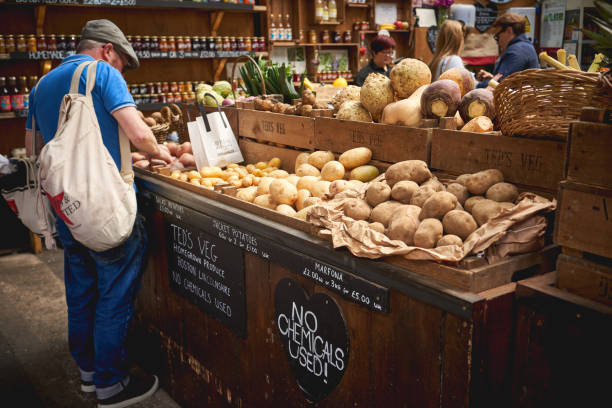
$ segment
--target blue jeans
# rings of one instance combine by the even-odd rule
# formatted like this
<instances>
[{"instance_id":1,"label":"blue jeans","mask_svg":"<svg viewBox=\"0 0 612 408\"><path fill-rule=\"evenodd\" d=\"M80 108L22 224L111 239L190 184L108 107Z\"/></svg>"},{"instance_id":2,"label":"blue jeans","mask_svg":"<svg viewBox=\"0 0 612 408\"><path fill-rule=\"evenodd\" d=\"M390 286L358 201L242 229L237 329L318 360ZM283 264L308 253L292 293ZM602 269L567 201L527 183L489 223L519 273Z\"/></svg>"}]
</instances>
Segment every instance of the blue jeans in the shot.
<instances>
[{"instance_id":1,"label":"blue jeans","mask_svg":"<svg viewBox=\"0 0 612 408\"><path fill-rule=\"evenodd\" d=\"M106 398L122 390L120 382L126 378L128 369L126 339L128 330L134 311L134 302L140 286L145 249L148 241L143 217L138 214L132 233L126 241L119 246L103 252L92 251L75 240L62 219L57 218L57 232L64 247L66 296L68 311L68 338L70 351L81 371L81 379L88 381L93 381L96 386L99 398Z\"/></svg>"}]
</instances>

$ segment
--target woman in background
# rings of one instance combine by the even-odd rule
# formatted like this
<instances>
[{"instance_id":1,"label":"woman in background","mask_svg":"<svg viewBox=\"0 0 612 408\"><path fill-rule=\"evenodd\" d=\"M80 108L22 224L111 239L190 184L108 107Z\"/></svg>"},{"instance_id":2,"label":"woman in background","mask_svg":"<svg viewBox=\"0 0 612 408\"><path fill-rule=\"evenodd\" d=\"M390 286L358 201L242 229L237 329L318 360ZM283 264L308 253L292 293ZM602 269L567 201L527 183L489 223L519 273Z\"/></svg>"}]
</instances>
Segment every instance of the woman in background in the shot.
<instances>
[{"instance_id":1,"label":"woman in background","mask_svg":"<svg viewBox=\"0 0 612 408\"><path fill-rule=\"evenodd\" d=\"M380 73L389 77L389 72L391 68L390 64L393 62L393 53L397 43L389 36L385 35L377 35L371 42L370 47L372 58L369 64L360 70L357 75L355 81L355 85L362 86L368 75L372 73Z\"/></svg>"},{"instance_id":2,"label":"woman in background","mask_svg":"<svg viewBox=\"0 0 612 408\"><path fill-rule=\"evenodd\" d=\"M432 82L436 80L444 72L452 68L459 67L464 68L463 61L459 55L463 49L464 43L464 37L463 26L461 22L454 20L445 20L441 26L437 37L435 51L432 60L429 65L432 75Z\"/></svg>"}]
</instances>

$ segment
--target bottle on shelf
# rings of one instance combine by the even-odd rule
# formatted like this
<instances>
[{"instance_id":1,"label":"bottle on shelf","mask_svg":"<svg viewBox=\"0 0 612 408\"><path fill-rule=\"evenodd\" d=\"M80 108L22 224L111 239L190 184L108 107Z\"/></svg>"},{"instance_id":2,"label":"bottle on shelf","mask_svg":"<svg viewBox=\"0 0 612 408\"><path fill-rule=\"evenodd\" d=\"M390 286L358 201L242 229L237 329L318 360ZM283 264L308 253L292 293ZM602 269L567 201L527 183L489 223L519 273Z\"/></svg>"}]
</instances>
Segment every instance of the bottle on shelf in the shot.
<instances>
[{"instance_id":1,"label":"bottle on shelf","mask_svg":"<svg viewBox=\"0 0 612 408\"><path fill-rule=\"evenodd\" d=\"M286 14L285 37L286 40L291 41L293 40L292 30L290 22L290 14Z\"/></svg>"},{"instance_id":2,"label":"bottle on shelf","mask_svg":"<svg viewBox=\"0 0 612 408\"><path fill-rule=\"evenodd\" d=\"M9 76L7 82L7 86L11 101L11 109L14 111L23 109L23 95L19 94L19 90L17 87L17 81L15 76Z\"/></svg>"},{"instance_id":3,"label":"bottle on shelf","mask_svg":"<svg viewBox=\"0 0 612 408\"><path fill-rule=\"evenodd\" d=\"M329 6L327 0L324 0L323 3L323 13L322 20L323 22L327 22L330 20L329 15Z\"/></svg>"},{"instance_id":4,"label":"bottle on shelf","mask_svg":"<svg viewBox=\"0 0 612 408\"><path fill-rule=\"evenodd\" d=\"M28 109L29 107L29 96L30 90L27 85L27 77L25 76L20 76L19 79L19 93L22 95L23 99L23 109Z\"/></svg>"},{"instance_id":5,"label":"bottle on shelf","mask_svg":"<svg viewBox=\"0 0 612 408\"><path fill-rule=\"evenodd\" d=\"M324 20L323 19L324 7L324 2L327 0L316 0L315 7L315 22L319 23Z\"/></svg>"},{"instance_id":6,"label":"bottle on shelf","mask_svg":"<svg viewBox=\"0 0 612 408\"><path fill-rule=\"evenodd\" d=\"M275 15L271 14L270 28L269 31L270 41L276 41L278 38L278 30L275 24L274 20L274 16Z\"/></svg>"},{"instance_id":7,"label":"bottle on shelf","mask_svg":"<svg viewBox=\"0 0 612 408\"><path fill-rule=\"evenodd\" d=\"M285 39L285 32L282 21L282 15L280 14L278 14L278 20L277 35L276 39L280 41L284 41Z\"/></svg>"},{"instance_id":8,"label":"bottle on shelf","mask_svg":"<svg viewBox=\"0 0 612 408\"><path fill-rule=\"evenodd\" d=\"M6 45L5 40L3 35L0 35L0 54L3 54L7 52L6 49Z\"/></svg>"},{"instance_id":9,"label":"bottle on shelf","mask_svg":"<svg viewBox=\"0 0 612 408\"><path fill-rule=\"evenodd\" d=\"M0 77L0 112L9 112L12 110L11 105L11 100L9 92L7 86L5 77Z\"/></svg>"},{"instance_id":10,"label":"bottle on shelf","mask_svg":"<svg viewBox=\"0 0 612 408\"><path fill-rule=\"evenodd\" d=\"M328 1L329 15L329 20L334 21L338 20L337 19L337 8L336 1L334 0L330 0Z\"/></svg>"}]
</instances>

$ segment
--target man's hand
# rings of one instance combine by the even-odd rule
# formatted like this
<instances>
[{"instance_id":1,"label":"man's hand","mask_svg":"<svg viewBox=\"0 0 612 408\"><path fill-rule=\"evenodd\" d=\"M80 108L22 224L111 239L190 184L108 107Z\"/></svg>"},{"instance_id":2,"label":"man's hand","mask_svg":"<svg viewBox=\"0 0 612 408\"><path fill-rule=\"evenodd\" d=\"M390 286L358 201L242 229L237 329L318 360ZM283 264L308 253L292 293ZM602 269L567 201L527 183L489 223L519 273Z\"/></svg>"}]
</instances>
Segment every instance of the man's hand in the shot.
<instances>
[{"instance_id":1,"label":"man's hand","mask_svg":"<svg viewBox=\"0 0 612 408\"><path fill-rule=\"evenodd\" d=\"M151 158L154 158L162 160L166 162L167 163L171 163L173 159L173 158L167 149L161 148L159 148L159 154L155 155L151 155Z\"/></svg>"},{"instance_id":2,"label":"man's hand","mask_svg":"<svg viewBox=\"0 0 612 408\"><path fill-rule=\"evenodd\" d=\"M129 106L116 110L112 114L125 134L136 148L140 151L156 156L160 154L157 142L151 130L139 116L135 107Z\"/></svg>"},{"instance_id":3,"label":"man's hand","mask_svg":"<svg viewBox=\"0 0 612 408\"><path fill-rule=\"evenodd\" d=\"M481 70L477 73L476 77L478 81L483 81L488 79L493 78L493 75L490 73L484 70Z\"/></svg>"}]
</instances>

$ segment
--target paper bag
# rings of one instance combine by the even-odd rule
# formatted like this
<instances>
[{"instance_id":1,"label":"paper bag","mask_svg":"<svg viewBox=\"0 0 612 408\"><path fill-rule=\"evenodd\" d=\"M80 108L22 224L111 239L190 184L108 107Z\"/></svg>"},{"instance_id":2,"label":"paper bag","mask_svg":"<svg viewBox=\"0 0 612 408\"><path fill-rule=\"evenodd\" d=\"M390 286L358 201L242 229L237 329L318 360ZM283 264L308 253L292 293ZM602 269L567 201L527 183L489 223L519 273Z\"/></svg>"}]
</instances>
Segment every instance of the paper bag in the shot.
<instances>
[{"instance_id":1,"label":"paper bag","mask_svg":"<svg viewBox=\"0 0 612 408\"><path fill-rule=\"evenodd\" d=\"M187 128L196 165L199 171L204 167L215 166L218 160L216 148L207 147L205 143L207 139L212 139L212 136L207 136L202 118L197 115L192 120L190 114L191 108L196 106L195 104L191 104L187 109L187 118L188 116Z\"/></svg>"}]
</instances>

